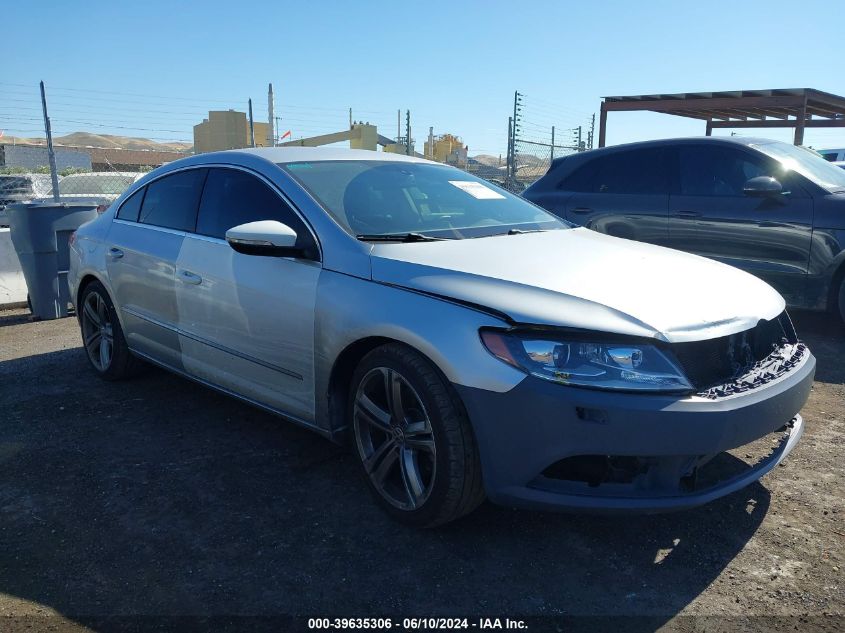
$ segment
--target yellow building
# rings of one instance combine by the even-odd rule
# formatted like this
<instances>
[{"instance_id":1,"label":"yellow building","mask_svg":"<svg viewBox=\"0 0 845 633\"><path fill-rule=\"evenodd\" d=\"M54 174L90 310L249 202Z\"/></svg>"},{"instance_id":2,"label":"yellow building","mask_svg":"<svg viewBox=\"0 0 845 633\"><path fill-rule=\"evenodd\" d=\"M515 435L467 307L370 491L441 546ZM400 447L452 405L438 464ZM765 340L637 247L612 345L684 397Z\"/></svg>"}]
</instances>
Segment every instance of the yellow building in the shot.
<instances>
[{"instance_id":1,"label":"yellow building","mask_svg":"<svg viewBox=\"0 0 845 633\"><path fill-rule=\"evenodd\" d=\"M199 153L222 150L242 148L251 146L250 139L249 122L245 113L229 109L225 111L210 111L208 118L201 123L194 126L194 152ZM269 124L262 122L254 122L254 129L255 145L260 148L268 145L267 139L269 132Z\"/></svg>"},{"instance_id":2,"label":"yellow building","mask_svg":"<svg viewBox=\"0 0 845 633\"><path fill-rule=\"evenodd\" d=\"M460 138L451 134L444 134L439 136L433 137L433 142L426 141L424 145L424 154L427 159L454 165L465 165L467 160L467 149Z\"/></svg>"}]
</instances>

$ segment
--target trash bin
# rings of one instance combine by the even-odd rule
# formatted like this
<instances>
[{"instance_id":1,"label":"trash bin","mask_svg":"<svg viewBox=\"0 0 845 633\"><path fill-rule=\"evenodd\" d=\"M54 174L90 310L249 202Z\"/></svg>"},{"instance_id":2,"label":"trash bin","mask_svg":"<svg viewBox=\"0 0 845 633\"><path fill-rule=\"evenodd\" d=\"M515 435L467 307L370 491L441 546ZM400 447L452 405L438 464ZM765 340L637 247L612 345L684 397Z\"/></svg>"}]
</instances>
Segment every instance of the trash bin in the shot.
<instances>
[{"instance_id":1,"label":"trash bin","mask_svg":"<svg viewBox=\"0 0 845 633\"><path fill-rule=\"evenodd\" d=\"M69 262L69 235L83 224L98 217L96 205L78 203L32 202L8 205L6 209L9 218L12 242L19 259L28 290L31 309L34 316L41 319L54 319L68 316L70 293L67 281Z\"/></svg>"}]
</instances>

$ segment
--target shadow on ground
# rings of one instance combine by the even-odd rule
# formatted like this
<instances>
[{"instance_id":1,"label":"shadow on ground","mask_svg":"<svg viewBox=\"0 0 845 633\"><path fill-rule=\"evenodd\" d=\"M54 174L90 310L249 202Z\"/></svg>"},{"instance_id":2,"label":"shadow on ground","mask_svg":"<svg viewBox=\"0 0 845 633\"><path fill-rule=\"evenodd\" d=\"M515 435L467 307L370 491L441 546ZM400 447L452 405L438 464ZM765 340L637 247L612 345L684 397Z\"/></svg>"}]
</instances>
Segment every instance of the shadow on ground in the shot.
<instances>
[{"instance_id":1,"label":"shadow on ground","mask_svg":"<svg viewBox=\"0 0 845 633\"><path fill-rule=\"evenodd\" d=\"M0 428L0 533L6 546L0 548L0 592L45 605L81 623L108 630L108 615L258 615L291 614L362 616L643 614L669 618L683 608L710 584L752 536L768 510L769 494L761 484L699 509L672 515L621 518L532 513L485 505L466 519L437 530L419 531L394 524L373 505L352 459L344 450L311 433L177 377L152 369L130 383L106 383L93 376L80 348L0 363L0 406L5 420Z\"/></svg>"},{"instance_id":2,"label":"shadow on ground","mask_svg":"<svg viewBox=\"0 0 845 633\"><path fill-rule=\"evenodd\" d=\"M800 339L805 341L817 359L817 366L815 380L823 382L840 384L845 383L845 363L842 358L842 346L845 339L845 326L833 315L826 313L793 310L789 312Z\"/></svg>"}]
</instances>

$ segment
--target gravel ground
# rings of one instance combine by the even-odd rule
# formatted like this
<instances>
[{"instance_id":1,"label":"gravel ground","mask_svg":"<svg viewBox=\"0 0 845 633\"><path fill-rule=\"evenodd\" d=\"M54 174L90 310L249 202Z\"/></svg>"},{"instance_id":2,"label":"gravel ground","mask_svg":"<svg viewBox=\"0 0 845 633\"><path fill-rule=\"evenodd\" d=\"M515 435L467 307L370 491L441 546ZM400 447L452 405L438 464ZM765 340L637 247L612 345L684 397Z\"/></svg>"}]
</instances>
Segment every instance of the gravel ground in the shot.
<instances>
[{"instance_id":1,"label":"gravel ground","mask_svg":"<svg viewBox=\"0 0 845 633\"><path fill-rule=\"evenodd\" d=\"M153 369L131 382L101 382L87 366L75 319L32 323L22 310L0 312L0 629L105 630L129 626L169 629L179 624L218 629L222 619L146 620L136 616L439 616L640 616L641 629L703 630L707 621L725 629L839 630L845 623L845 509L841 482L845 465L845 331L822 315L797 314L796 326L819 360L816 382L803 414L807 424L804 438L784 464L753 486L705 507L670 515L617 518L516 511L487 504L465 519L437 530L417 531L390 522L370 499L351 457L342 449L313 434L188 381ZM605 622L622 631L620 621L572 619L568 624ZM547 620L531 630L569 630ZM254 628L261 620L241 620L234 628Z\"/></svg>"}]
</instances>

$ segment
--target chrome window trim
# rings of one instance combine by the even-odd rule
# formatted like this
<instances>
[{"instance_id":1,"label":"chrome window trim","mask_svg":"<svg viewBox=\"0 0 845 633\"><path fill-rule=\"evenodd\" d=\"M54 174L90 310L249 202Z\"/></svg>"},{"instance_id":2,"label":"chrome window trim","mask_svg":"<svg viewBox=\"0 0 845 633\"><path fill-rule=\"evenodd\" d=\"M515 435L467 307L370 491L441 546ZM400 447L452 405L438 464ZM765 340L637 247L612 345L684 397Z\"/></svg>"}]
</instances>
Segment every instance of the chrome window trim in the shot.
<instances>
[{"instance_id":1,"label":"chrome window trim","mask_svg":"<svg viewBox=\"0 0 845 633\"><path fill-rule=\"evenodd\" d=\"M168 324L130 308L123 306L121 310L133 316L168 330L172 332L231 355L253 363L301 381L303 380L303 376L297 373L282 367L242 353L186 331L173 325Z\"/></svg>"},{"instance_id":2,"label":"chrome window trim","mask_svg":"<svg viewBox=\"0 0 845 633\"><path fill-rule=\"evenodd\" d=\"M114 218L111 222L131 226L135 226L156 231L175 235L185 237L191 234L188 232L150 224L133 221Z\"/></svg>"}]
</instances>

